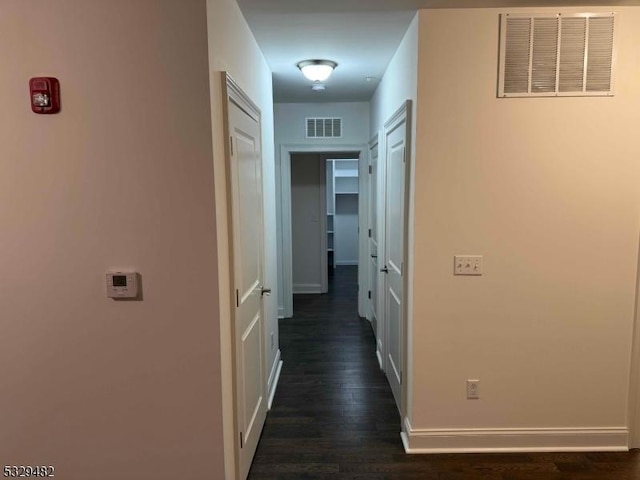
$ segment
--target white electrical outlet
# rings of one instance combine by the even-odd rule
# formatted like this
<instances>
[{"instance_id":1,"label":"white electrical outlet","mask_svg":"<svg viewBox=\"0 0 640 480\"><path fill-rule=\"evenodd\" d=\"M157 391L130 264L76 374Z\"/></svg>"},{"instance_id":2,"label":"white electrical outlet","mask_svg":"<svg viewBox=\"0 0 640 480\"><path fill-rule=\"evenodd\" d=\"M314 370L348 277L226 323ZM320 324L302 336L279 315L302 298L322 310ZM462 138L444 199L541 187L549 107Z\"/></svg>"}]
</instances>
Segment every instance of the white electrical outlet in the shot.
<instances>
[{"instance_id":1,"label":"white electrical outlet","mask_svg":"<svg viewBox=\"0 0 640 480\"><path fill-rule=\"evenodd\" d=\"M478 276L483 274L483 256L479 255L456 255L454 258L454 275L473 275Z\"/></svg>"},{"instance_id":2,"label":"white electrical outlet","mask_svg":"<svg viewBox=\"0 0 640 480\"><path fill-rule=\"evenodd\" d=\"M479 382L481 382L477 379L470 379L468 380L467 381L467 399L479 399Z\"/></svg>"}]
</instances>

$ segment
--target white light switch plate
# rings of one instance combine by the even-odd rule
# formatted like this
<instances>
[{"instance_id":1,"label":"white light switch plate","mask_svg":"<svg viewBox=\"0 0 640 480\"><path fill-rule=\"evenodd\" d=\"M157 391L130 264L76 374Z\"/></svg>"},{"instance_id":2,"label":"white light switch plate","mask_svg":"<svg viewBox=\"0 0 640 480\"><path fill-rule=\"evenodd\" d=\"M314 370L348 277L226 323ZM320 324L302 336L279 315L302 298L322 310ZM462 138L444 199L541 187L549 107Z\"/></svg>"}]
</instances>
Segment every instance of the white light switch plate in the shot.
<instances>
[{"instance_id":1,"label":"white light switch plate","mask_svg":"<svg viewBox=\"0 0 640 480\"><path fill-rule=\"evenodd\" d=\"M467 381L467 399L478 399L480 398L479 393L479 383L480 381L476 379L470 379L468 380Z\"/></svg>"},{"instance_id":2,"label":"white light switch plate","mask_svg":"<svg viewBox=\"0 0 640 480\"><path fill-rule=\"evenodd\" d=\"M454 258L454 275L467 275L478 276L483 274L483 256L479 255L456 255Z\"/></svg>"}]
</instances>

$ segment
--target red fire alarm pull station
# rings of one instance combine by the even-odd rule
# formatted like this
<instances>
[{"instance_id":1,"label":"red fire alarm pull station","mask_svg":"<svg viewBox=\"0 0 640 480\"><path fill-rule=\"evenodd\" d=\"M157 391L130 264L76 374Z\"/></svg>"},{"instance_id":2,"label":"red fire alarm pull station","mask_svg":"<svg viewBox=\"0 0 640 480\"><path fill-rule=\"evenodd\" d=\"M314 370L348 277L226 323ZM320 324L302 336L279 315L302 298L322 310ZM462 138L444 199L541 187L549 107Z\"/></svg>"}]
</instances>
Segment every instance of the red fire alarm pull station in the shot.
<instances>
[{"instance_id":1,"label":"red fire alarm pull station","mask_svg":"<svg viewBox=\"0 0 640 480\"><path fill-rule=\"evenodd\" d=\"M31 106L33 113L44 114L52 114L60 112L60 87L58 79L51 77L36 77L30 79L29 84L30 90Z\"/></svg>"}]
</instances>

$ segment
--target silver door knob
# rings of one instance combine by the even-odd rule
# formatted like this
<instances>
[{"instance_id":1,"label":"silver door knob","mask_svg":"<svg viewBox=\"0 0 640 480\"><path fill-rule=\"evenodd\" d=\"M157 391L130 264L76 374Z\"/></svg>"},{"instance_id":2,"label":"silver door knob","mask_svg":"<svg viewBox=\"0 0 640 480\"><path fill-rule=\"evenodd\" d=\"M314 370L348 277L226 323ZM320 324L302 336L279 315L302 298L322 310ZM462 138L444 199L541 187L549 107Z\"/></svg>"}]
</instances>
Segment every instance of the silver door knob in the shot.
<instances>
[{"instance_id":1,"label":"silver door knob","mask_svg":"<svg viewBox=\"0 0 640 480\"><path fill-rule=\"evenodd\" d=\"M380 272L384 273L388 273L389 270L388 269L386 265L385 267L380 270Z\"/></svg>"},{"instance_id":2,"label":"silver door knob","mask_svg":"<svg viewBox=\"0 0 640 480\"><path fill-rule=\"evenodd\" d=\"M265 288L264 286L262 287L261 288L261 296L269 296L271 293L271 288Z\"/></svg>"}]
</instances>

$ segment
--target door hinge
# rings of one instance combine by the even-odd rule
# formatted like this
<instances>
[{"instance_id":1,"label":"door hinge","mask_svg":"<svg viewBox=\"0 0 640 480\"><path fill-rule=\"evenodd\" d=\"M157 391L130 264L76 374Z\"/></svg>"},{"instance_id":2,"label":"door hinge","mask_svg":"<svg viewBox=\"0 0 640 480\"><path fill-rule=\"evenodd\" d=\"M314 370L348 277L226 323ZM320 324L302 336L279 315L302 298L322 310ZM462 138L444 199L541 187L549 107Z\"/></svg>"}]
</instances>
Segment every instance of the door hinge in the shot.
<instances>
[{"instance_id":1,"label":"door hinge","mask_svg":"<svg viewBox=\"0 0 640 480\"><path fill-rule=\"evenodd\" d=\"M240 290L236 289L236 304L238 308L239 306L239 291Z\"/></svg>"},{"instance_id":2,"label":"door hinge","mask_svg":"<svg viewBox=\"0 0 640 480\"><path fill-rule=\"evenodd\" d=\"M243 448L243 432L240 432L240 447Z\"/></svg>"},{"instance_id":3,"label":"door hinge","mask_svg":"<svg viewBox=\"0 0 640 480\"><path fill-rule=\"evenodd\" d=\"M368 167L368 173L371 174L372 174L372 167L370 164Z\"/></svg>"},{"instance_id":4,"label":"door hinge","mask_svg":"<svg viewBox=\"0 0 640 480\"><path fill-rule=\"evenodd\" d=\"M230 137L230 150L232 156L234 154L233 149L233 137Z\"/></svg>"},{"instance_id":5,"label":"door hinge","mask_svg":"<svg viewBox=\"0 0 640 480\"><path fill-rule=\"evenodd\" d=\"M372 236L372 231L370 228L368 231L368 237L371 238Z\"/></svg>"},{"instance_id":6,"label":"door hinge","mask_svg":"<svg viewBox=\"0 0 640 480\"><path fill-rule=\"evenodd\" d=\"M372 293L370 289L368 292L368 298L371 299L372 297Z\"/></svg>"}]
</instances>

